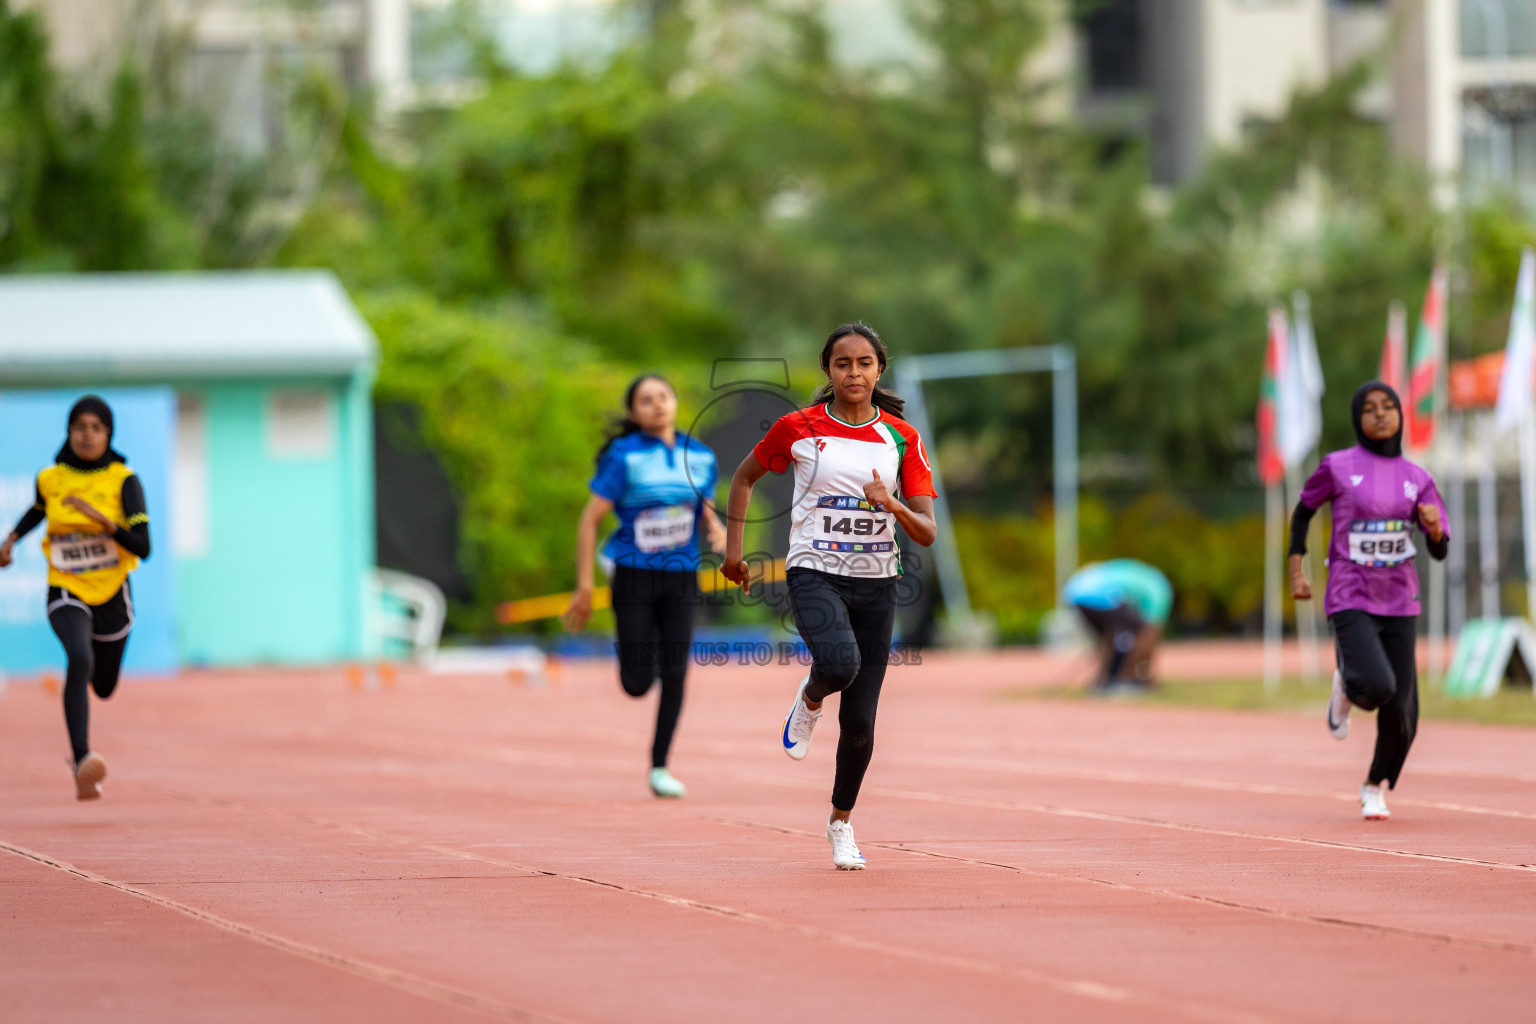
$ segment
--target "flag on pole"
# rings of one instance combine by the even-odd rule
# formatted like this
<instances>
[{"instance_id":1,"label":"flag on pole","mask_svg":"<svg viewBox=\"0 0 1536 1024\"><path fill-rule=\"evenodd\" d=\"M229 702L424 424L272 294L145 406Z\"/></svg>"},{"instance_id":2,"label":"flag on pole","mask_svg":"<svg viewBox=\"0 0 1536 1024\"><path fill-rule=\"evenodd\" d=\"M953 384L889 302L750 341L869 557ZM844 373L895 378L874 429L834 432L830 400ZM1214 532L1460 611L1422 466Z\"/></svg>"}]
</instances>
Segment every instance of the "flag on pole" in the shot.
<instances>
[{"instance_id":1,"label":"flag on pole","mask_svg":"<svg viewBox=\"0 0 1536 1024\"><path fill-rule=\"evenodd\" d=\"M1408 435L1410 419L1409 405L1406 400L1408 382L1407 363L1406 312L1402 302L1394 300L1389 306L1388 324L1377 378L1392 387L1404 404L1400 410L1404 435Z\"/></svg>"},{"instance_id":2,"label":"flag on pole","mask_svg":"<svg viewBox=\"0 0 1536 1024\"><path fill-rule=\"evenodd\" d=\"M1532 380L1536 367L1536 252L1528 247L1522 253L1514 307L1506 347L1506 355L1495 412L1495 426L1501 432L1522 424L1530 414L1532 403Z\"/></svg>"},{"instance_id":3,"label":"flag on pole","mask_svg":"<svg viewBox=\"0 0 1536 1024\"><path fill-rule=\"evenodd\" d=\"M1267 487L1279 483L1283 477L1285 467L1279 450L1278 423L1281 385L1284 375L1288 342L1288 333L1286 315L1282 307L1276 306L1270 309L1268 317L1268 338L1256 420L1258 436L1257 466L1260 479Z\"/></svg>"},{"instance_id":4,"label":"flag on pole","mask_svg":"<svg viewBox=\"0 0 1536 1024\"><path fill-rule=\"evenodd\" d=\"M1426 293L1412 350L1408 378L1408 411L1407 448L1420 451L1433 443L1438 423L1439 410L1436 406L1436 386L1445 366L1447 285L1445 267L1436 264Z\"/></svg>"},{"instance_id":5,"label":"flag on pole","mask_svg":"<svg viewBox=\"0 0 1536 1024\"><path fill-rule=\"evenodd\" d=\"M1406 338L1406 316L1402 303L1394 301L1390 304L1388 323L1377 378L1390 386L1401 395L1405 393L1407 381Z\"/></svg>"},{"instance_id":6,"label":"flag on pole","mask_svg":"<svg viewBox=\"0 0 1536 1024\"><path fill-rule=\"evenodd\" d=\"M1310 317L1309 298L1305 292L1297 291L1292 300L1294 315L1288 334L1287 352L1279 385L1278 448L1283 464L1288 468L1299 466L1321 440L1322 426L1321 401L1325 388Z\"/></svg>"}]
</instances>

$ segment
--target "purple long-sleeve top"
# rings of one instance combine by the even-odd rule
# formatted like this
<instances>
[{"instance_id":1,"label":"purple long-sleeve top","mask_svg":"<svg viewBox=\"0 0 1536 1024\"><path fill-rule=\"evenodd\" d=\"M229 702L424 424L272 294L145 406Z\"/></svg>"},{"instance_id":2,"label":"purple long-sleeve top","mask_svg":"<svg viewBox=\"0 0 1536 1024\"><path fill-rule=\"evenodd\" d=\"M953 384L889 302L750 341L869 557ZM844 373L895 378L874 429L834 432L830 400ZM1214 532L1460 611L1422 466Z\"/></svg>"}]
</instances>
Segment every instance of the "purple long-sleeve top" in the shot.
<instances>
[{"instance_id":1,"label":"purple long-sleeve top","mask_svg":"<svg viewBox=\"0 0 1536 1024\"><path fill-rule=\"evenodd\" d=\"M1352 608L1385 616L1416 616L1420 613L1418 577L1414 562L1414 530L1424 531L1417 507L1422 503L1437 508L1445 537L1451 534L1445 507L1432 476L1426 470L1402 457L1379 456L1358 445L1326 455L1299 495L1301 503L1314 510L1332 501L1332 534L1329 548L1325 614Z\"/></svg>"}]
</instances>

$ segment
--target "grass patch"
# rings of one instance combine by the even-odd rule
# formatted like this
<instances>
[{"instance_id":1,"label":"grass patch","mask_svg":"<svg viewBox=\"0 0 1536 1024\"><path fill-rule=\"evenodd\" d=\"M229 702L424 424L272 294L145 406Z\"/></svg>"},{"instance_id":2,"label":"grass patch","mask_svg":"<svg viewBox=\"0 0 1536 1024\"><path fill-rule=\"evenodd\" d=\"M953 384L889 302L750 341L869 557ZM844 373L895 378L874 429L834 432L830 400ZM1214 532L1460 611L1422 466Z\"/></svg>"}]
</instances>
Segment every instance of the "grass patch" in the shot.
<instances>
[{"instance_id":1,"label":"grass patch","mask_svg":"<svg viewBox=\"0 0 1536 1024\"><path fill-rule=\"evenodd\" d=\"M1308 685L1298 680L1288 680L1273 692L1267 692L1258 677L1212 681L1164 681L1144 696L1107 698L1149 705L1185 706L1241 710L1323 713L1330 690L1324 683ZM1536 701L1530 689L1507 687L1487 699L1454 698L1420 684L1421 718L1536 727ZM1039 688L1014 688L1002 693L1005 700L1102 700L1082 686Z\"/></svg>"}]
</instances>

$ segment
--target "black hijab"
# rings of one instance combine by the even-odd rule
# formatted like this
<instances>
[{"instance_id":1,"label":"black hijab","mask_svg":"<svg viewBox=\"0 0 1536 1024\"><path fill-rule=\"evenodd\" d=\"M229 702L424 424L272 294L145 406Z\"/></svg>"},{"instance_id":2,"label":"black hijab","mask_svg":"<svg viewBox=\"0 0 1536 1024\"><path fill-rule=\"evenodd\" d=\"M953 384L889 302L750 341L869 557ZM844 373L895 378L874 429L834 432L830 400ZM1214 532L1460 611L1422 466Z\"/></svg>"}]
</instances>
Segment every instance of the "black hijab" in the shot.
<instances>
[{"instance_id":1,"label":"black hijab","mask_svg":"<svg viewBox=\"0 0 1536 1024\"><path fill-rule=\"evenodd\" d=\"M68 418L68 426L72 426L78 417L87 413L95 415L108 430L108 447L100 458L88 461L80 458L72 449L67 435L64 443L56 456L56 462L81 470L92 470L101 469L114 463L126 463L126 458L111 447L111 439L114 432L113 414L107 403L97 395L85 395L72 406Z\"/></svg>"},{"instance_id":2,"label":"black hijab","mask_svg":"<svg viewBox=\"0 0 1536 1024\"><path fill-rule=\"evenodd\" d=\"M1402 457L1402 437L1403 433L1402 404L1396 391L1388 385L1378 380L1370 380L1361 385L1354 394L1351 402L1352 424L1359 445L1375 454L1386 457ZM1368 437L1364 432L1361 425L1364 405L1367 395L1373 391L1381 391L1387 394L1398 408L1400 415L1399 427L1395 435L1383 440L1376 440Z\"/></svg>"}]
</instances>

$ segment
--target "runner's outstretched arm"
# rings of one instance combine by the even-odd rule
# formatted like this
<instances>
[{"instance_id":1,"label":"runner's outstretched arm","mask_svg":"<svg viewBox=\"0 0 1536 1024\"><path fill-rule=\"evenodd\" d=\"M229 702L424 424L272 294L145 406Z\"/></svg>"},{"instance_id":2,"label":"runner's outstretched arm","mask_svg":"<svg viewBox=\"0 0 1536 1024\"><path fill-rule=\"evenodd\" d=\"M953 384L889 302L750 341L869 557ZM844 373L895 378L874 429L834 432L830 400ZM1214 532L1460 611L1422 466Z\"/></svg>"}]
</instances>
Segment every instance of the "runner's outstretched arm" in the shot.
<instances>
[{"instance_id":1,"label":"runner's outstretched arm","mask_svg":"<svg viewBox=\"0 0 1536 1024\"><path fill-rule=\"evenodd\" d=\"M576 550L576 587L567 610L562 617L562 623L569 632L580 632L590 618L594 584L593 566L596 548L596 536L599 523L613 508L613 502L594 494L590 496L579 520Z\"/></svg>"},{"instance_id":2,"label":"runner's outstretched arm","mask_svg":"<svg viewBox=\"0 0 1536 1024\"><path fill-rule=\"evenodd\" d=\"M744 539L744 528L754 486L768 471L753 453L749 453L739 465L732 477L727 504L727 532L725 556L720 570L726 578L747 590L749 567L742 559Z\"/></svg>"}]
</instances>

